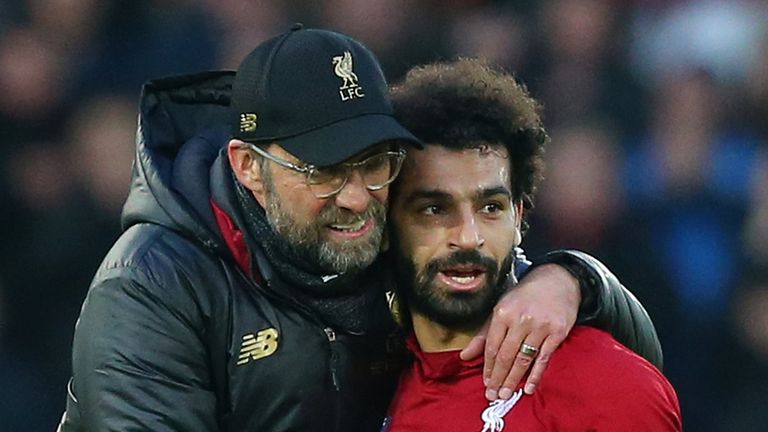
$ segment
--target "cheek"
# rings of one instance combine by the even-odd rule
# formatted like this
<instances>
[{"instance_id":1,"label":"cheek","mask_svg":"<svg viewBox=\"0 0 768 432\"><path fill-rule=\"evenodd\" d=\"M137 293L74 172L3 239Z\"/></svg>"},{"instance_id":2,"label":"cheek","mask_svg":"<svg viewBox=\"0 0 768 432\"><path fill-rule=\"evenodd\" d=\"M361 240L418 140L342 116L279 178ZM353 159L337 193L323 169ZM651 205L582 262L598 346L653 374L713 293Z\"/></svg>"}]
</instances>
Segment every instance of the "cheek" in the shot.
<instances>
[{"instance_id":1,"label":"cheek","mask_svg":"<svg viewBox=\"0 0 768 432\"><path fill-rule=\"evenodd\" d=\"M484 238L486 239L486 244L494 255L499 259L503 259L512 248L519 245L521 241L521 234L514 220L506 220L502 224L488 224L484 226L483 231Z\"/></svg>"},{"instance_id":2,"label":"cheek","mask_svg":"<svg viewBox=\"0 0 768 432\"><path fill-rule=\"evenodd\" d=\"M382 203L386 206L387 204L389 187L386 187L382 189L377 191L371 191L369 192L372 198Z\"/></svg>"},{"instance_id":3,"label":"cheek","mask_svg":"<svg viewBox=\"0 0 768 432\"><path fill-rule=\"evenodd\" d=\"M402 253L414 262L419 270L423 269L429 261L447 253L445 230L442 230L436 227L423 227L416 225L410 225L411 229L406 232L401 234Z\"/></svg>"},{"instance_id":4,"label":"cheek","mask_svg":"<svg viewBox=\"0 0 768 432\"><path fill-rule=\"evenodd\" d=\"M316 198L303 182L298 182L291 179L286 179L274 184L277 192L276 197L279 201L281 208L290 213L296 221L305 222L313 220L321 211L328 201Z\"/></svg>"}]
</instances>

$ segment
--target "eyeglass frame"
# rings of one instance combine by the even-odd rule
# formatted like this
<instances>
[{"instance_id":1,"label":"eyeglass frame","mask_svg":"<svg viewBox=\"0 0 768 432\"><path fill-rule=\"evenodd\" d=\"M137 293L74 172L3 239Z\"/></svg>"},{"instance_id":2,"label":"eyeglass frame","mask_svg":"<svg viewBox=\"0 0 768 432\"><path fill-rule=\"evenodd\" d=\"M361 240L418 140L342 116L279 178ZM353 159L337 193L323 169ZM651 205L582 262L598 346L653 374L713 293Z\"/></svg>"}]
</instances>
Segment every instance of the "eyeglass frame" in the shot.
<instances>
[{"instance_id":1,"label":"eyeglass frame","mask_svg":"<svg viewBox=\"0 0 768 432\"><path fill-rule=\"evenodd\" d=\"M398 176L407 152L404 148L398 146L397 150L390 150L385 152L372 154L364 159L357 162L340 163L334 165L344 165L346 168L346 176L340 186L335 190L326 194L318 194L313 191L314 196L320 199L330 198L339 193L347 184L352 171L365 163L373 157L383 155L392 156L396 156L398 163L396 172L391 178L381 185L372 186L365 184L366 189L370 191L377 191L382 189L392 183ZM244 142L243 147L254 151L261 156L277 164L282 167L299 173L304 174L307 186L311 189L310 177L312 173L322 168L315 165L306 163L302 165L298 165L274 155L261 148L256 144L249 142ZM364 177L361 172L361 176Z\"/></svg>"}]
</instances>

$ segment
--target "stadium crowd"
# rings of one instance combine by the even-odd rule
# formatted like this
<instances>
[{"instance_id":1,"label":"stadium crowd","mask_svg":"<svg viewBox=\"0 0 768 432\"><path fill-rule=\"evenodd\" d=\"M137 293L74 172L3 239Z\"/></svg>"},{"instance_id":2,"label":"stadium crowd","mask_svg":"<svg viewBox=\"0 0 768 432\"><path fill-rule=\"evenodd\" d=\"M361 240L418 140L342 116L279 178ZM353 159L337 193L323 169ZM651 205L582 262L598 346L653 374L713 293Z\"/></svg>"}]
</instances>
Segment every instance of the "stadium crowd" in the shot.
<instances>
[{"instance_id":1,"label":"stadium crowd","mask_svg":"<svg viewBox=\"0 0 768 432\"><path fill-rule=\"evenodd\" d=\"M686 431L758 431L768 422L768 216L768 3L756 0L548 0L544 1L330 0L315 3L295 0L2 0L0 8L0 239L0 431L52 431L63 412L74 324L94 270L119 233L119 214L128 190L135 141L136 105L142 82L155 77L213 69L233 69L254 45L299 21L308 26L340 30L366 43L379 57L391 83L413 64L459 56L480 56L516 74L544 104L546 125L554 137L547 154L548 172L531 218L534 227L522 243L529 256L554 248L582 248L604 261L646 306L655 323L665 352L665 373L678 391Z\"/></svg>"}]
</instances>

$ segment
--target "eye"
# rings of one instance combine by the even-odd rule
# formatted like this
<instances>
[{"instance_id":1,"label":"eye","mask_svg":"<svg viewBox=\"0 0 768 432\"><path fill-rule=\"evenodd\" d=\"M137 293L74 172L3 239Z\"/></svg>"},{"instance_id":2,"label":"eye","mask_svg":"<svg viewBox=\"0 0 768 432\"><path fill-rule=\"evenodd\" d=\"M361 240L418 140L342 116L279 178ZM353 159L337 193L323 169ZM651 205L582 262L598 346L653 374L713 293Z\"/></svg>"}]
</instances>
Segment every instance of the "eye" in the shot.
<instances>
[{"instance_id":1,"label":"eye","mask_svg":"<svg viewBox=\"0 0 768 432\"><path fill-rule=\"evenodd\" d=\"M388 171L390 168L390 159L393 157L386 153L374 155L361 162L361 166L366 174L375 173L381 171Z\"/></svg>"},{"instance_id":2,"label":"eye","mask_svg":"<svg viewBox=\"0 0 768 432\"><path fill-rule=\"evenodd\" d=\"M481 211L482 213L491 214L495 214L500 212L504 210L504 206L502 204L495 202L490 202L492 203L487 203L482 206Z\"/></svg>"},{"instance_id":3,"label":"eye","mask_svg":"<svg viewBox=\"0 0 768 432\"><path fill-rule=\"evenodd\" d=\"M337 165L335 166L320 168L316 168L311 171L309 177L309 183L314 185L328 183L344 178L346 174L345 166Z\"/></svg>"},{"instance_id":4,"label":"eye","mask_svg":"<svg viewBox=\"0 0 768 432\"><path fill-rule=\"evenodd\" d=\"M419 212L422 214L430 216L435 215L442 214L444 211L442 207L436 204L433 204L422 207Z\"/></svg>"}]
</instances>

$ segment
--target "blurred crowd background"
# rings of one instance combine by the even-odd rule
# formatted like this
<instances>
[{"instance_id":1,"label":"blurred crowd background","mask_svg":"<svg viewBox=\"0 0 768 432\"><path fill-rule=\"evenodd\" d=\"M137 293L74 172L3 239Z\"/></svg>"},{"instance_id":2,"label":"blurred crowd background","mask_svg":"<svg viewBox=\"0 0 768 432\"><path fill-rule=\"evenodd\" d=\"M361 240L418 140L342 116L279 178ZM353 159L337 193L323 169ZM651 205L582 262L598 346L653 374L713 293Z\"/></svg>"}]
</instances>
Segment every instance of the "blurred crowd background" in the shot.
<instances>
[{"instance_id":1,"label":"blurred crowd background","mask_svg":"<svg viewBox=\"0 0 768 432\"><path fill-rule=\"evenodd\" d=\"M327 1L271 0L0 0L0 307L0 431L52 431L63 410L73 328L92 274L119 232L119 213L128 189L134 147L137 101L142 82L155 77L213 69L235 69L241 58L259 42L286 29L294 22L343 31L365 42L379 56L391 83L414 64L460 56L480 56L515 73L544 104L546 124L553 139L547 155L548 169L531 218L532 229L523 243L530 257L552 248L574 247L589 251L604 261L646 306L657 326L665 353L665 373L679 392L687 431L765 431L768 424L768 3L764 1L588 0L493 1L489 0L331 0Z\"/></svg>"}]
</instances>

